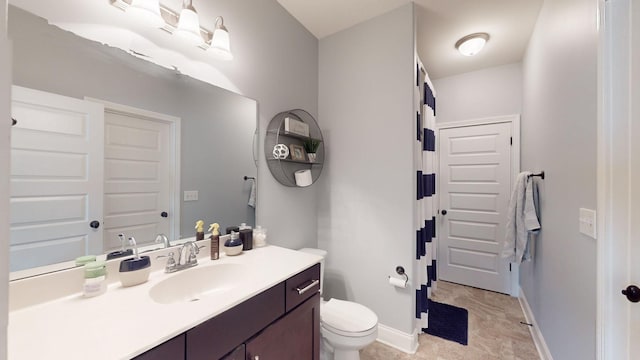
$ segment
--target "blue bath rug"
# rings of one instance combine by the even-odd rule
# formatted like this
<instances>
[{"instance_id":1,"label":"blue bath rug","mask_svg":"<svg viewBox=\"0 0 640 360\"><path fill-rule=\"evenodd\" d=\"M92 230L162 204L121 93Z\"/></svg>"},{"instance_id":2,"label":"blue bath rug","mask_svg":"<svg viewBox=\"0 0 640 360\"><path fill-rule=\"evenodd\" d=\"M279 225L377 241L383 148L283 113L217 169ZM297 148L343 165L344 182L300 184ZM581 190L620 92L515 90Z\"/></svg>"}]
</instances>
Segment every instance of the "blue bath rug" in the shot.
<instances>
[{"instance_id":1,"label":"blue bath rug","mask_svg":"<svg viewBox=\"0 0 640 360\"><path fill-rule=\"evenodd\" d=\"M468 345L468 312L466 309L429 300L429 321L428 319L429 327L422 330L431 335L436 336L465 345Z\"/></svg>"}]
</instances>

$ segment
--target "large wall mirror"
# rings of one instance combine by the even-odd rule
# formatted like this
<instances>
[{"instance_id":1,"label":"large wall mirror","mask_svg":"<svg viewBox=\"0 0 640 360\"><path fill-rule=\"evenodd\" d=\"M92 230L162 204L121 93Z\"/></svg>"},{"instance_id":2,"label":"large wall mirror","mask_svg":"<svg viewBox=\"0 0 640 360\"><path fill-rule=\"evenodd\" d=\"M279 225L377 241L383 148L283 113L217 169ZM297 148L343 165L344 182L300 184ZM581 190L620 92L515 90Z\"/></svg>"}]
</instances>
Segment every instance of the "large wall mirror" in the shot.
<instances>
[{"instance_id":1,"label":"large wall mirror","mask_svg":"<svg viewBox=\"0 0 640 360\"><path fill-rule=\"evenodd\" d=\"M165 172L154 175L160 178L171 179L180 184L175 193L172 211L167 209L167 217L173 224L171 240L195 236L195 221L202 219L205 223L218 222L222 229L242 223L255 225L255 204L249 204L257 172L255 137L257 125L257 105L256 101L180 74L175 71L158 66L120 50L85 39L51 25L46 20L13 6L9 6L9 36L13 42L13 84L19 87L84 101L102 101L129 109L139 109L148 113L179 119L178 153L179 173L172 166ZM14 210L15 202L12 196L12 213L10 254L12 278L16 278L27 269L70 261L87 252L107 252L118 247L119 242L112 233L104 232L102 242L98 246L80 242L81 246L70 246L68 251L50 251L52 243L34 242L13 236L25 226L39 227L42 232L47 232L47 222L27 223L17 217L29 207ZM124 130L129 124L128 119L114 119L126 125L107 133L119 143L134 136ZM12 184L18 176L13 172L25 163L12 147ZM143 167L131 166L120 169L123 174L136 173L147 174ZM153 244L156 234L150 229L138 242L144 244ZM16 119L18 123L13 131L31 131L24 128L32 119ZM185 192L197 191L197 201L185 201ZM87 219L87 227L94 220L99 220L103 226L94 231L103 231L105 219ZM154 215L160 217L165 210L151 207ZM116 202L114 206L126 207L127 202ZM64 243L65 239L51 239L50 242ZM103 159L106 168L111 159ZM58 166L56 173L65 175ZM137 205L135 198L129 204Z\"/></svg>"}]
</instances>

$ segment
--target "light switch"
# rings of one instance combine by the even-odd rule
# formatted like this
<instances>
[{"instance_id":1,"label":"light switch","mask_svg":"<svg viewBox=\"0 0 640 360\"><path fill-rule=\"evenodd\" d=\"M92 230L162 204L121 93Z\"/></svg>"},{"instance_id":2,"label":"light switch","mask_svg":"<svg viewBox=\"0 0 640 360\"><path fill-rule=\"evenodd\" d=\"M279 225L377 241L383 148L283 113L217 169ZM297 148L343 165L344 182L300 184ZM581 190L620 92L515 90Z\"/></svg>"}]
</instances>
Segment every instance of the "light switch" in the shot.
<instances>
[{"instance_id":1,"label":"light switch","mask_svg":"<svg viewBox=\"0 0 640 360\"><path fill-rule=\"evenodd\" d=\"M597 238L596 231L596 211L588 209L580 208L579 221L580 232L595 239Z\"/></svg>"},{"instance_id":2,"label":"light switch","mask_svg":"<svg viewBox=\"0 0 640 360\"><path fill-rule=\"evenodd\" d=\"M198 191L196 190L194 191L184 191L184 201L197 201L198 199Z\"/></svg>"}]
</instances>

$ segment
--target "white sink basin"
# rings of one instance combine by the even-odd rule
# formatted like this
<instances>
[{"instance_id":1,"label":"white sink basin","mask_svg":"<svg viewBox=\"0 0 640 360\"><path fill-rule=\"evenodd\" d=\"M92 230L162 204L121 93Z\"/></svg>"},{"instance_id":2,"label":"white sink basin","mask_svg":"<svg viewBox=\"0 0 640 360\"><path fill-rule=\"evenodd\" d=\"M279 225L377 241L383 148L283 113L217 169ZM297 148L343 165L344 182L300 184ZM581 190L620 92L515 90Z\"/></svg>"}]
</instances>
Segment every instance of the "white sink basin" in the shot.
<instances>
[{"instance_id":1,"label":"white sink basin","mask_svg":"<svg viewBox=\"0 0 640 360\"><path fill-rule=\"evenodd\" d=\"M224 294L233 289L242 283L239 278L245 278L247 271L244 265L237 264L221 264L202 267L196 267L183 270L153 286L149 291L150 297L156 302L162 304L169 304L196 301L206 297L219 296Z\"/></svg>"}]
</instances>

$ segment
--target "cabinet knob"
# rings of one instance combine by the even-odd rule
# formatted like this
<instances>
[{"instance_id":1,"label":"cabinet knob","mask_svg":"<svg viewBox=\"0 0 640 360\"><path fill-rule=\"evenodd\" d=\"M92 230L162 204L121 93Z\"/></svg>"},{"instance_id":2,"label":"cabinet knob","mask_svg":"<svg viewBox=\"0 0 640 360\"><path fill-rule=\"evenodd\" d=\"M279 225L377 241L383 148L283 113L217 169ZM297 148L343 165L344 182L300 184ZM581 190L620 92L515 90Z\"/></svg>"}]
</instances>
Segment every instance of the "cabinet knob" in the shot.
<instances>
[{"instance_id":1,"label":"cabinet knob","mask_svg":"<svg viewBox=\"0 0 640 360\"><path fill-rule=\"evenodd\" d=\"M98 229L100 225L100 222L96 220L95 220L91 222L90 223L90 227L94 229Z\"/></svg>"},{"instance_id":2,"label":"cabinet knob","mask_svg":"<svg viewBox=\"0 0 640 360\"><path fill-rule=\"evenodd\" d=\"M161 217L166 218L168 217L168 213L164 211L162 212L161 213Z\"/></svg>"},{"instance_id":3,"label":"cabinet knob","mask_svg":"<svg viewBox=\"0 0 640 360\"><path fill-rule=\"evenodd\" d=\"M441 214L443 215L447 215L447 210L443 209L442 211L441 209Z\"/></svg>"}]
</instances>

